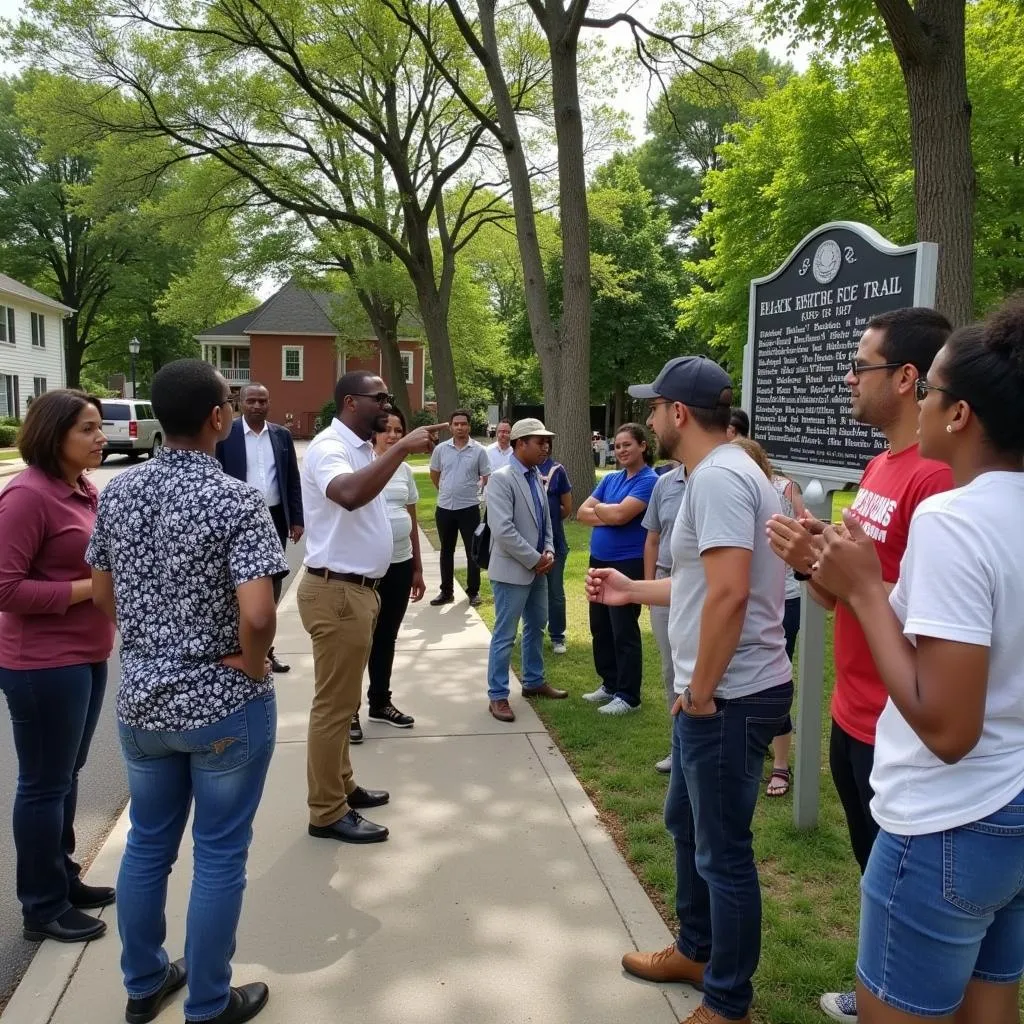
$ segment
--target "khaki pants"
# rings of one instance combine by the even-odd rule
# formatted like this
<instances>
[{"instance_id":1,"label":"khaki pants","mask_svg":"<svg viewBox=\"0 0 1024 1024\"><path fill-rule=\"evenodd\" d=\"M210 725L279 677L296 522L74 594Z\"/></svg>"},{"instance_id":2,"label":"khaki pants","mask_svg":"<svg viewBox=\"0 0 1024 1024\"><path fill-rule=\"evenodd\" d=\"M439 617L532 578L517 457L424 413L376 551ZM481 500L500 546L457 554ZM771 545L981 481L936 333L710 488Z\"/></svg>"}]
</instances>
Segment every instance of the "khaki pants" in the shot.
<instances>
[{"instance_id":1,"label":"khaki pants","mask_svg":"<svg viewBox=\"0 0 1024 1024\"><path fill-rule=\"evenodd\" d=\"M324 580L304 572L297 588L297 604L303 626L312 639L314 662L315 691L309 721L307 752L307 777L310 824L322 827L332 824L349 812L347 797L355 788L350 758L349 727L360 705L363 673L367 665L379 603L377 592L353 583Z\"/></svg>"}]
</instances>

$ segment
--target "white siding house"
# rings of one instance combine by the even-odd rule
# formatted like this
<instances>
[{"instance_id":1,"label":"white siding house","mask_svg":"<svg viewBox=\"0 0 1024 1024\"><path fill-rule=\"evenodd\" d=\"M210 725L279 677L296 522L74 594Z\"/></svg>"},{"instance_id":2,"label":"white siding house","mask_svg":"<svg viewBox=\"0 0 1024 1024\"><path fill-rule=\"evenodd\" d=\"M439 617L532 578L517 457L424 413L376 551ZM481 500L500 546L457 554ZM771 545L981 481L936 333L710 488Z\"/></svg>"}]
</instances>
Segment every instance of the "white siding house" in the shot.
<instances>
[{"instance_id":1,"label":"white siding house","mask_svg":"<svg viewBox=\"0 0 1024 1024\"><path fill-rule=\"evenodd\" d=\"M71 314L74 310L0 272L0 417L11 416L22 417L31 398L48 390L66 387L63 345L63 319Z\"/></svg>"}]
</instances>

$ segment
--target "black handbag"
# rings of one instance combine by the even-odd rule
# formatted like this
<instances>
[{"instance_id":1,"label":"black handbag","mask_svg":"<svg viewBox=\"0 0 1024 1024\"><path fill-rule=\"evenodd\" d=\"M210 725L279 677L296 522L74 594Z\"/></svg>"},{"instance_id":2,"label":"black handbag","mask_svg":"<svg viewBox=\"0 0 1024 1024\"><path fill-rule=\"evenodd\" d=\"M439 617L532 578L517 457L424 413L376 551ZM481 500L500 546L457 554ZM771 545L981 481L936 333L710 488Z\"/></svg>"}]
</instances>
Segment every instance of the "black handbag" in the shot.
<instances>
[{"instance_id":1,"label":"black handbag","mask_svg":"<svg viewBox=\"0 0 1024 1024\"><path fill-rule=\"evenodd\" d=\"M490 528L487 522L487 513L485 505L481 522L475 530L471 541L470 550L471 557L479 568L486 570L489 565L492 539Z\"/></svg>"}]
</instances>

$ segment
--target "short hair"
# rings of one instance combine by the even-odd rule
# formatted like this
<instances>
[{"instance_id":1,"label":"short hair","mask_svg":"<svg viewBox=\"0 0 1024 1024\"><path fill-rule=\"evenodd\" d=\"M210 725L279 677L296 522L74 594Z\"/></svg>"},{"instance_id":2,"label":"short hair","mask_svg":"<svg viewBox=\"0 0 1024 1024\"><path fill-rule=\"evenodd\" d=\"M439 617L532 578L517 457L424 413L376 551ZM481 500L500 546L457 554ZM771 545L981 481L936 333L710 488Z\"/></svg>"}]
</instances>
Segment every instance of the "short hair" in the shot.
<instances>
[{"instance_id":1,"label":"short hair","mask_svg":"<svg viewBox=\"0 0 1024 1024\"><path fill-rule=\"evenodd\" d=\"M468 409L462 408L454 409L449 415L448 420L449 426L455 418L459 416L464 416L471 425L472 421L472 414Z\"/></svg>"},{"instance_id":2,"label":"short hair","mask_svg":"<svg viewBox=\"0 0 1024 1024\"><path fill-rule=\"evenodd\" d=\"M635 422L628 422L618 427L615 432L615 437L622 433L629 433L638 444L646 445L643 454L646 465L653 465L654 459L653 446L649 434L644 426Z\"/></svg>"},{"instance_id":3,"label":"short hair","mask_svg":"<svg viewBox=\"0 0 1024 1024\"><path fill-rule=\"evenodd\" d=\"M750 431L749 415L740 407L730 409L730 414L727 426L732 425L740 436L748 438Z\"/></svg>"},{"instance_id":4,"label":"short hair","mask_svg":"<svg viewBox=\"0 0 1024 1024\"><path fill-rule=\"evenodd\" d=\"M88 405L93 405L103 419L102 406L98 398L76 389L56 389L35 397L28 407L25 418L18 435L17 445L24 462L39 469L51 477L60 478L62 474L60 459L62 447L66 436L73 427L82 411Z\"/></svg>"},{"instance_id":5,"label":"short hair","mask_svg":"<svg viewBox=\"0 0 1024 1024\"><path fill-rule=\"evenodd\" d=\"M357 396L365 393L366 381L370 379L377 379L380 375L368 370L356 370L345 373L337 382L334 393L337 415L341 412L346 397Z\"/></svg>"},{"instance_id":6,"label":"short hair","mask_svg":"<svg viewBox=\"0 0 1024 1024\"><path fill-rule=\"evenodd\" d=\"M151 385L151 402L156 416L169 437L194 438L200 434L212 410L225 402L223 381L214 365L200 359L187 358L173 361L165 365L154 375Z\"/></svg>"},{"instance_id":7,"label":"short hair","mask_svg":"<svg viewBox=\"0 0 1024 1024\"><path fill-rule=\"evenodd\" d=\"M507 425L511 427L512 423L508 418L501 418L497 424L498 426L503 425Z\"/></svg>"},{"instance_id":8,"label":"short hair","mask_svg":"<svg viewBox=\"0 0 1024 1024\"><path fill-rule=\"evenodd\" d=\"M251 389L259 388L267 391L269 397L269 388L260 382L256 381L251 381L241 386L239 394L243 399L246 392Z\"/></svg>"},{"instance_id":9,"label":"short hair","mask_svg":"<svg viewBox=\"0 0 1024 1024\"><path fill-rule=\"evenodd\" d=\"M885 332L879 348L885 362L913 365L921 378L926 375L936 354L945 343L952 329L949 320L936 310L925 307L906 307L881 313L868 320L867 328Z\"/></svg>"},{"instance_id":10,"label":"short hair","mask_svg":"<svg viewBox=\"0 0 1024 1024\"><path fill-rule=\"evenodd\" d=\"M1024 453L1024 292L1017 292L983 322L963 327L953 333L946 344L947 357L944 370L949 394L941 393L947 405L957 400L966 402L978 418L989 442L995 450L1020 459Z\"/></svg>"}]
</instances>

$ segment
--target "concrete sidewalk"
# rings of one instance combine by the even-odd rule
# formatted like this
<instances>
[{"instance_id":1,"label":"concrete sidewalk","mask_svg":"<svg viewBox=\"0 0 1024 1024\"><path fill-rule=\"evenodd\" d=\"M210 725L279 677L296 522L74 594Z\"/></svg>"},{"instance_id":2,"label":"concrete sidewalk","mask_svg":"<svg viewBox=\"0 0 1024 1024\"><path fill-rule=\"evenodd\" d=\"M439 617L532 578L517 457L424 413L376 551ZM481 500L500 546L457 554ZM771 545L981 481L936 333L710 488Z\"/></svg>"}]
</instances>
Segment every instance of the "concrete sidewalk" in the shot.
<instances>
[{"instance_id":1,"label":"concrete sidewalk","mask_svg":"<svg viewBox=\"0 0 1024 1024\"><path fill-rule=\"evenodd\" d=\"M398 730L364 720L366 742L353 751L357 782L391 790L391 803L369 815L393 830L386 844L358 848L307 836L305 768L307 716L312 690L312 656L298 616L292 586L281 603L276 649L293 668L278 680L279 741L254 831L233 982L268 981L272 996L260 1024L312 1024L356 1021L377 1024L673 1024L698 1005L699 995L687 986L653 986L625 976L618 961L625 950L663 948L672 937L598 819L593 806L529 705L513 689L516 723L498 724L487 712L485 673L489 632L463 599L441 609L412 605L399 640L394 675L395 701L417 718L414 730ZM2 1017L3 1024L110 1024L123 1019L124 1001L114 907L102 912L112 927L106 937L84 947L45 942ZM191 844L185 843L169 884L167 949L172 959L181 955L191 868ZM124 814L87 875L94 884L113 884L128 828ZM424 546L428 595L438 590L437 558ZM158 1019L162 1024L183 1019L180 993Z\"/></svg>"}]
</instances>

